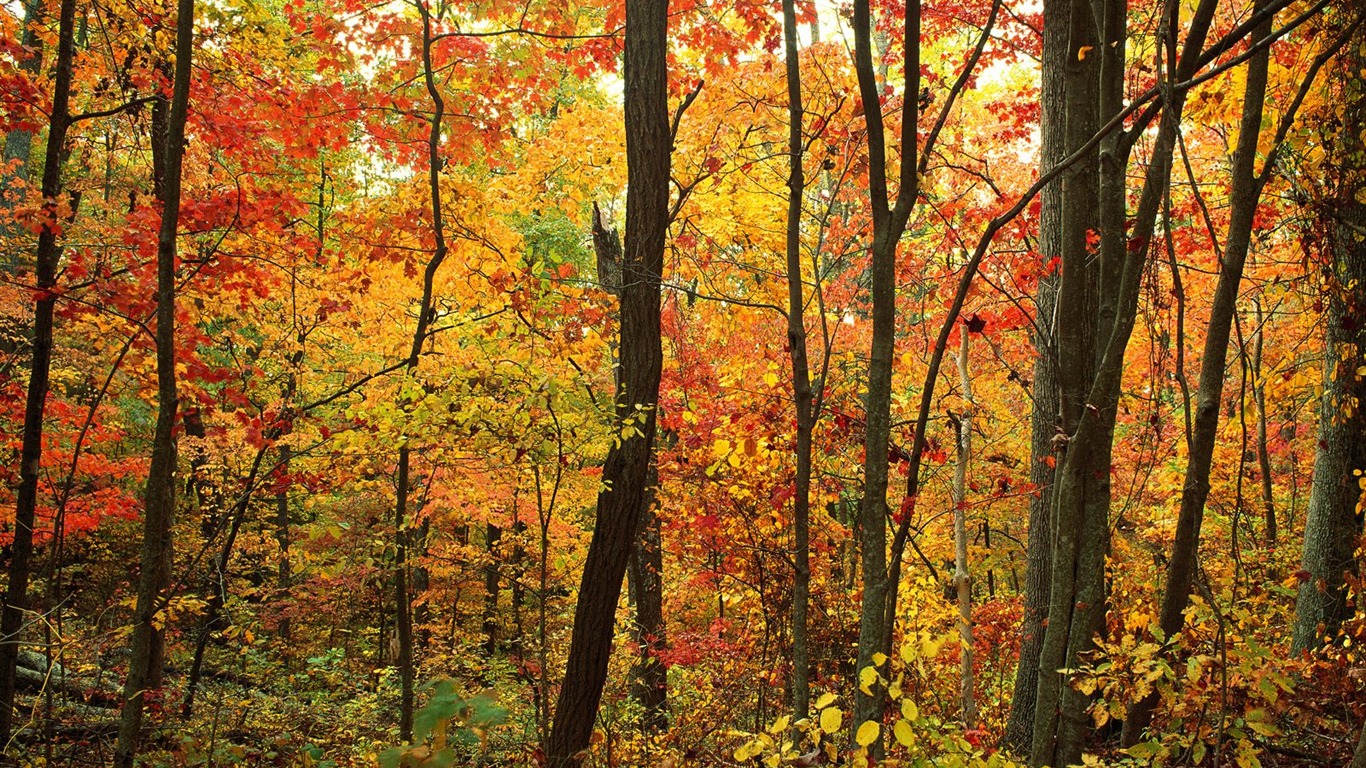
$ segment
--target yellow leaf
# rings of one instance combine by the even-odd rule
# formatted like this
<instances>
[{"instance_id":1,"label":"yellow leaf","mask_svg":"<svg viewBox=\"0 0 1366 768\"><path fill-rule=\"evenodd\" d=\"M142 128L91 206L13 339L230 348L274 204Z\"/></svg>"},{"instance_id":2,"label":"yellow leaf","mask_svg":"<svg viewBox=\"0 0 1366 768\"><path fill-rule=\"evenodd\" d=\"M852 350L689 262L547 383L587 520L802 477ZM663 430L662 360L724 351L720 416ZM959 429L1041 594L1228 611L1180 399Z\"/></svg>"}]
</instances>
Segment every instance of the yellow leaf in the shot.
<instances>
[{"instance_id":1,"label":"yellow leaf","mask_svg":"<svg viewBox=\"0 0 1366 768\"><path fill-rule=\"evenodd\" d=\"M815 704L815 707L818 711L824 709L833 703L838 697L832 692L827 692L818 698Z\"/></svg>"},{"instance_id":2,"label":"yellow leaf","mask_svg":"<svg viewBox=\"0 0 1366 768\"><path fill-rule=\"evenodd\" d=\"M1083 46L1078 49L1077 55L1077 59L1080 61L1084 60L1089 52L1093 50L1093 46Z\"/></svg>"},{"instance_id":3,"label":"yellow leaf","mask_svg":"<svg viewBox=\"0 0 1366 768\"><path fill-rule=\"evenodd\" d=\"M842 725L843 714L837 707L828 707L821 711L819 719L821 730L827 734L832 734L838 732Z\"/></svg>"},{"instance_id":4,"label":"yellow leaf","mask_svg":"<svg viewBox=\"0 0 1366 768\"><path fill-rule=\"evenodd\" d=\"M779 377L776 373L770 372L763 375L763 381L769 388L776 387L779 381Z\"/></svg>"},{"instance_id":5,"label":"yellow leaf","mask_svg":"<svg viewBox=\"0 0 1366 768\"><path fill-rule=\"evenodd\" d=\"M886 662L888 657L884 654L879 652L872 655L872 660L875 666L882 666Z\"/></svg>"},{"instance_id":6,"label":"yellow leaf","mask_svg":"<svg viewBox=\"0 0 1366 768\"><path fill-rule=\"evenodd\" d=\"M910 698L903 699L901 708L903 717L910 721L914 721L918 719L919 715L917 706Z\"/></svg>"},{"instance_id":7,"label":"yellow leaf","mask_svg":"<svg viewBox=\"0 0 1366 768\"><path fill-rule=\"evenodd\" d=\"M880 728L879 724L873 721L865 721L857 730L855 736L855 742L860 746L866 747L876 741L880 733Z\"/></svg>"},{"instance_id":8,"label":"yellow leaf","mask_svg":"<svg viewBox=\"0 0 1366 768\"><path fill-rule=\"evenodd\" d=\"M903 720L898 720L893 727L893 734L898 743L905 747L909 747L913 745L915 740L913 730L907 721Z\"/></svg>"},{"instance_id":9,"label":"yellow leaf","mask_svg":"<svg viewBox=\"0 0 1366 768\"><path fill-rule=\"evenodd\" d=\"M946 638L941 638L937 639L927 639L922 641L920 649L922 658L932 659L939 654L946 642Z\"/></svg>"},{"instance_id":10,"label":"yellow leaf","mask_svg":"<svg viewBox=\"0 0 1366 768\"><path fill-rule=\"evenodd\" d=\"M859 678L859 686L860 690L867 694L871 695L871 687L877 676L876 670L870 666L860 671Z\"/></svg>"}]
</instances>

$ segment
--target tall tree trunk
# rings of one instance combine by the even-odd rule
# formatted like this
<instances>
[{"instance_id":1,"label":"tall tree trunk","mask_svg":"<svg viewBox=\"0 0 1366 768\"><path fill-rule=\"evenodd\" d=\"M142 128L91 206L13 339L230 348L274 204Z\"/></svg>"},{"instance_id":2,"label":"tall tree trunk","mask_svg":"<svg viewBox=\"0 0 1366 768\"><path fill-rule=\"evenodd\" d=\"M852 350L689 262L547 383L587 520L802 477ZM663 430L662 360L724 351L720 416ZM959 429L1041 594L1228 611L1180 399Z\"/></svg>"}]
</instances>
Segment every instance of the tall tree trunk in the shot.
<instances>
[{"instance_id":1,"label":"tall tree trunk","mask_svg":"<svg viewBox=\"0 0 1366 768\"><path fill-rule=\"evenodd\" d=\"M603 469L604 490L599 493L595 526L583 570L566 670L547 744L547 759L552 768L578 765L590 739L606 676L622 582L638 528L647 485L656 428L656 408L662 364L660 306L664 248L669 218L669 176L671 141L667 99L667 32L668 0L626 0L624 91L628 181L626 223L620 304L620 383L616 405L616 419L624 434L609 450Z\"/></svg>"},{"instance_id":2,"label":"tall tree trunk","mask_svg":"<svg viewBox=\"0 0 1366 768\"><path fill-rule=\"evenodd\" d=\"M886 520L891 391L896 319L896 246L904 232L919 191L917 171L919 108L915 95L920 93L920 1L910 0L906 5L904 36L904 99L900 141L899 187L894 204L889 203L886 142L881 101L882 90L873 60L870 0L855 0L853 12L856 69L860 101L866 121L869 163L869 194L873 223L870 268L872 311L872 337L869 357L865 414L863 495L859 512L862 589L856 670L870 667L887 640L888 572ZM879 687L868 693L857 690L851 727L879 717L884 691Z\"/></svg>"},{"instance_id":3,"label":"tall tree trunk","mask_svg":"<svg viewBox=\"0 0 1366 768\"><path fill-rule=\"evenodd\" d=\"M1064 174L1061 194L1063 210L1058 223L1061 270L1056 311L1058 354L1059 415L1057 428L1062 436L1074 434L1084 412L1086 391L1094 375L1095 340L1099 310L1099 264L1087 238L1100 222L1093 202L1099 195L1099 151L1092 151ZM1102 490L1097 483L1087 483L1085 493L1066 506L1056 494L1050 514L1053 543L1048 622L1038 660L1034 747L1037 756L1041 733L1047 732L1050 750L1063 683L1056 675L1068 641L1067 624L1055 627L1059 617L1070 617L1077 580L1078 547L1086 511L1085 501ZM1103 23L1087 0L1071 0L1067 10L1066 55L1061 59L1065 110L1063 140L1066 155L1077 151L1091 139L1099 124L1099 92L1102 63L1099 34ZM1062 439L1055 460L1060 468L1073 456L1071 450ZM1051 757L1034 760L1036 764L1052 763Z\"/></svg>"},{"instance_id":4,"label":"tall tree trunk","mask_svg":"<svg viewBox=\"0 0 1366 768\"><path fill-rule=\"evenodd\" d=\"M411 595L408 585L407 554L411 530L407 527L407 512L410 482L410 449L405 443L399 450L396 478L396 500L394 512L395 540L395 554L393 566L393 589L395 604L395 632L396 648L395 661L400 677L400 738L407 742L412 739L415 675L413 653L413 631Z\"/></svg>"},{"instance_id":5,"label":"tall tree trunk","mask_svg":"<svg viewBox=\"0 0 1366 768\"><path fill-rule=\"evenodd\" d=\"M1338 66L1339 102L1343 107L1331 159L1327 161L1327 199L1324 203L1330 252L1323 261L1326 278L1326 360L1315 457L1301 566L1307 577L1298 590L1292 646L1296 652L1314 648L1324 637L1334 638L1340 625L1354 610L1348 598L1347 576L1358 573L1355 552L1363 524L1357 506L1361 491L1353 471L1366 471L1366 377L1358 375L1366 340L1366 258L1366 243L1359 234L1366 230L1366 116L1366 51L1366 34L1359 30L1344 50Z\"/></svg>"},{"instance_id":6,"label":"tall tree trunk","mask_svg":"<svg viewBox=\"0 0 1366 768\"><path fill-rule=\"evenodd\" d=\"M421 47L423 81L432 105L427 141L428 187L434 247L425 267L417 319L405 368L409 379L415 375L435 312L433 303L435 277L448 252L448 245L445 238L440 173L443 163L439 150L446 104L436 83L436 72L432 57L434 38L431 13L426 0L414 0L422 22ZM411 449L406 436L401 439L397 457L394 520L395 550L392 587L395 603L396 664L400 678L400 738L411 741L414 704L415 665L413 647L412 597L408 581L408 551L413 542L409 522L409 499L411 488Z\"/></svg>"},{"instance_id":7,"label":"tall tree trunk","mask_svg":"<svg viewBox=\"0 0 1366 768\"><path fill-rule=\"evenodd\" d=\"M655 499L658 482L657 468L652 464L642 510L641 529L636 539L630 565L630 580L634 584L636 613L635 632L640 655L633 674L633 694L644 710L641 729L647 732L662 732L668 728L667 703L667 671L659 656L667 645L666 626L663 613L663 568L661 532Z\"/></svg>"},{"instance_id":8,"label":"tall tree trunk","mask_svg":"<svg viewBox=\"0 0 1366 768\"><path fill-rule=\"evenodd\" d=\"M166 133L156 139L163 142L164 173L161 184L162 211L157 250L156 363L158 390L158 409L150 468L146 486L141 568L132 636L130 666L126 682L114 763L117 768L131 768L138 750L146 690L159 684L161 671L160 634L155 622L166 601L172 557L176 455L173 431L177 408L175 345L176 258L183 156L192 62L195 0L178 0L173 88L166 121Z\"/></svg>"},{"instance_id":9,"label":"tall tree trunk","mask_svg":"<svg viewBox=\"0 0 1366 768\"><path fill-rule=\"evenodd\" d=\"M1015 753L1027 752L1032 734L1040 654L1048 607L1051 576L1051 519L1055 457L1053 439L1060 425L1057 371L1056 318L1058 277L1055 271L1040 277L1035 296L1036 313L1033 330L1035 353L1032 392L1030 479L1036 490L1029 503L1029 524L1026 551L1025 600L1021 622L1019 657L1004 744ZM1068 155L1063 131L1066 120L1066 86L1063 74L1066 64L1069 8L1067 0L1046 0L1043 7L1043 58L1041 88L1041 170L1048 171ZM1063 185L1058 179L1040 191L1039 257L1045 266L1062 255Z\"/></svg>"},{"instance_id":10,"label":"tall tree trunk","mask_svg":"<svg viewBox=\"0 0 1366 768\"><path fill-rule=\"evenodd\" d=\"M1164 78L1163 111L1132 231L1122 256L1102 265L1102 272L1119 278L1103 290L1114 301L1114 321L1101 328L1104 343L1096 347L1100 361L1080 403L1069 400L1064 378L1063 414L1069 434L1066 455L1059 473L1054 527L1053 572L1049 616L1041 658L1031 765L1066 765L1079 762L1087 730L1089 697L1066 685L1060 670L1075 667L1078 655L1089 650L1104 616L1104 562L1108 541L1108 502L1111 450L1125 354L1137 316L1138 299L1157 212L1169 184L1172 158L1186 94L1168 83L1188 80L1198 68L1201 53L1218 0L1201 0L1187 26L1187 37L1178 62L1176 45L1180 3L1168 2L1163 13ZM1067 427L1069 408L1081 406L1073 429ZM1078 61L1090 57L1077 49ZM1068 278L1064 264L1064 290Z\"/></svg>"},{"instance_id":11,"label":"tall tree trunk","mask_svg":"<svg viewBox=\"0 0 1366 768\"><path fill-rule=\"evenodd\" d=\"M960 329L960 347L957 361L962 395L967 404L966 409L958 418L957 458L953 483L955 558L954 580L959 611L960 657L960 692L963 727L968 730L976 726L977 709L974 694L972 605L971 582L968 557L968 539L966 513L967 472L971 456L973 413L976 407L972 392L969 364L969 327L965 322Z\"/></svg>"},{"instance_id":12,"label":"tall tree trunk","mask_svg":"<svg viewBox=\"0 0 1366 768\"><path fill-rule=\"evenodd\" d=\"M1239 139L1232 159L1229 227L1216 286L1204 348L1185 477L1175 534L1159 616L1159 625L1166 637L1171 637L1184 626L1184 613L1199 561L1199 546L1205 505L1210 488L1209 479L1217 436L1224 383L1226 358L1245 260L1251 243L1252 229L1261 189L1255 166L1268 72L1269 51L1264 47L1251 58L1246 77ZM1151 719L1159 698L1155 691L1128 709L1122 740L1126 747L1137 743ZM1249 37L1253 45L1270 34L1270 18ZM1259 9L1265 6L1264 0L1254 7Z\"/></svg>"},{"instance_id":13,"label":"tall tree trunk","mask_svg":"<svg viewBox=\"0 0 1366 768\"><path fill-rule=\"evenodd\" d=\"M12 725L17 662L28 599L28 588L32 573L33 539L41 462L45 407L49 386L53 344L57 267L61 255L58 239L58 198L62 193L61 168L69 120L69 103L73 73L75 0L62 0L60 11L58 53L42 184L42 225L35 254L35 295L31 362L20 451L19 483L7 586L0 615L0 745L8 741Z\"/></svg>"},{"instance_id":14,"label":"tall tree trunk","mask_svg":"<svg viewBox=\"0 0 1366 768\"><path fill-rule=\"evenodd\" d=\"M788 291L787 336L791 364L796 433L795 440L793 591L792 604L792 693L795 718L807 716L810 702L810 659L808 645L808 614L811 578L810 559L810 494L814 421L813 395L809 366L804 312L805 302L801 263L801 219L804 188L803 153L802 100L795 0L783 0L783 16L789 128L788 137L789 168L786 231L786 264Z\"/></svg>"},{"instance_id":15,"label":"tall tree trunk","mask_svg":"<svg viewBox=\"0 0 1366 768\"><path fill-rule=\"evenodd\" d=\"M919 411L915 420L902 512L892 541L884 580L883 609L878 652L891 657L893 649L902 558L910 536L914 502L919 493L920 469L927 442L927 434L936 383L948 346L950 336L957 323L978 268L989 244L1000 227L1015 217L1038 190L1033 189L1010 209L989 222L972 254L964 265L955 294L935 342L922 387ZM948 94L938 116L917 153L919 160L903 158L903 175L914 171L917 180L928 172L928 163L937 136L951 113L957 98L967 85L988 42L1002 6L1002 0L994 0L976 43ZM898 218L902 208L909 215L919 191L914 183L902 185L898 193L898 203L890 218L904 232L906 220ZM871 707L871 711L879 711L885 688L876 688L872 694L876 701ZM903 146L907 140L914 144L917 132L913 126L911 136L903 135ZM913 20L918 31L919 18Z\"/></svg>"}]
</instances>

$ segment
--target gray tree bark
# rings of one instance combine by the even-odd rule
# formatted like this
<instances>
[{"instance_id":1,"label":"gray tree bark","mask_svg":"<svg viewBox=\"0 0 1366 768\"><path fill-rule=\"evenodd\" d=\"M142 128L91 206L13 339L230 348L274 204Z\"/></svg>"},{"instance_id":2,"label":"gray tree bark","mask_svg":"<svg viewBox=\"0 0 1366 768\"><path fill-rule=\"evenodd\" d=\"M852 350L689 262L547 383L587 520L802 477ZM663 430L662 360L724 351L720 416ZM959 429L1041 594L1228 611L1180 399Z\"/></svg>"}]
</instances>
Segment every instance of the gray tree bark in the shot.
<instances>
[{"instance_id":1,"label":"gray tree bark","mask_svg":"<svg viewBox=\"0 0 1366 768\"><path fill-rule=\"evenodd\" d=\"M869 193L873 223L870 271L872 308L872 337L869 357L865 414L863 495L859 512L862 591L856 670L872 667L874 654L881 653L886 640L889 581L887 569L887 492L892 368L896 320L895 254L897 244L903 234L918 193L917 172L919 108L914 95L920 92L919 42L920 28L920 0L910 0L906 6L904 34L904 100L900 142L899 188L893 205L889 203L886 141L878 71L873 62L870 1L855 0L853 14L856 68L860 99L866 123L869 160ZM870 693L857 690L851 728L878 717L883 692L878 688Z\"/></svg>"},{"instance_id":2,"label":"gray tree bark","mask_svg":"<svg viewBox=\"0 0 1366 768\"><path fill-rule=\"evenodd\" d=\"M1320 405L1317 445L1301 565L1307 576L1298 590L1292 646L1296 652L1314 648L1324 637L1333 638L1342 622L1353 614L1345 576L1359 572L1354 552L1363 526L1357 507L1361 492L1355 472L1366 468L1366 377L1358 375L1366 340L1366 243L1359 234L1366 230L1366 100L1366 80L1360 72L1366 64L1366 35L1359 30L1343 51L1337 71L1337 103L1343 104L1326 173L1326 199L1321 207L1328 243L1322 270L1326 281L1326 332L1324 390Z\"/></svg>"},{"instance_id":3,"label":"gray tree bark","mask_svg":"<svg viewBox=\"0 0 1366 768\"><path fill-rule=\"evenodd\" d=\"M1051 519L1055 456L1053 438L1060 424L1055 316L1059 278L1055 271L1040 277L1035 294L1036 313L1033 334L1035 357L1032 386L1030 481L1037 489L1029 504L1029 525L1026 552L1025 601L1020 630L1020 650L1004 745L1016 753L1028 751L1032 736L1040 653L1048 608L1051 577ZM1041 91L1041 170L1048 171L1067 156L1067 144L1062 140L1066 115L1064 70L1068 48L1066 19L1069 11L1067 0L1046 0L1043 7L1043 57ZM1041 190L1039 244L1040 258L1045 265L1062 256L1061 231L1063 211L1062 181L1058 179Z\"/></svg>"},{"instance_id":4,"label":"gray tree bark","mask_svg":"<svg viewBox=\"0 0 1366 768\"><path fill-rule=\"evenodd\" d=\"M1079 762L1088 728L1089 697L1068 686L1060 670L1075 667L1079 655L1090 649L1104 616L1104 561L1108 543L1108 504L1111 448L1125 353L1136 319L1139 294L1159 206L1169 184L1172 156L1185 99L1185 90L1164 86L1162 116L1131 233L1121 255L1108 253L1102 241L1101 271L1108 283L1101 292L1112 298L1113 323L1100 319L1100 341L1094 353L1099 360L1089 381L1083 381L1085 396L1080 402L1069 398L1067 362L1062 365L1064 428L1068 430L1066 456L1059 473L1054 527L1053 570L1049 615L1041 657L1034 734L1030 761L1032 765L1067 765ZM1219 0L1201 0L1188 23L1185 44L1177 48L1180 4L1168 1L1163 13L1164 79L1177 82L1188 80L1199 67L1204 43ZM1068 341L1060 321L1060 346L1066 359ZM1075 428L1070 428L1069 414L1076 413ZM1090 58L1078 48L1074 59ZM1062 306L1072 306L1066 298L1059 298ZM1091 29L1112 29L1108 23ZM1064 264L1064 291L1068 279Z\"/></svg>"}]
</instances>

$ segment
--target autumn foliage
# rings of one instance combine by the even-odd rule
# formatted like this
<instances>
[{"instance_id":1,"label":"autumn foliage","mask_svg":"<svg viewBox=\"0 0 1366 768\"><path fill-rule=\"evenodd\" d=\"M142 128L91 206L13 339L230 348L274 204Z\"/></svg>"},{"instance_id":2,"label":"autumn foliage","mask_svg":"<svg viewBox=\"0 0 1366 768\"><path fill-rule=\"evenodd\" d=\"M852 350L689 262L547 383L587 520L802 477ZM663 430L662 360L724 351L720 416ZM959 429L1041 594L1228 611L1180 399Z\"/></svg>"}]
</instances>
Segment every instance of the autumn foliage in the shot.
<instances>
[{"instance_id":1,"label":"autumn foliage","mask_svg":"<svg viewBox=\"0 0 1366 768\"><path fill-rule=\"evenodd\" d=\"M201 0L196 10L175 273L176 501L171 571L154 622L164 651L146 694L139 765L538 765L545 761L607 458L647 417L618 414L622 282L593 236L593 220L627 232L622 2L512 0ZM874 287L869 124L854 60L850 4L796 2L801 97L798 255L812 404L808 607L809 711L793 711L795 424L788 274L789 98L780 3L678 0L669 5L670 204L659 316L663 355L648 498L662 562L654 582L633 572L616 609L613 652L586 766L1027 765L1030 745L1006 743L1030 576L1030 500L1053 498L1039 479L1070 466L1062 420L1041 453L1031 439L1037 363L1061 359L1053 325L1069 308L1044 302L1074 263L1047 253L1042 138L1051 1L919 1L919 94L904 90L905 3L872 2L872 44L892 196L900 186L901 120L918 114L919 185L895 251L886 526L906 531L890 648L859 669L865 455ZM1080 253L1098 258L1111 236L1140 258L1133 330L1121 360L1108 482L1101 617L1075 666L1051 672L1083 697L1086 765L1249 766L1349 765L1366 713L1357 553L1366 484L1366 279L1351 271L1364 257L1366 40L1354 2L1130 3L1123 66L1122 232L1088 227ZM159 142L174 73L175 3L75 0L69 119L60 151L50 152L61 31L57 0L25 0L0 12L0 546L0 565L17 563L22 454L39 304L56 302L22 631L1 639L17 648L15 712L0 754L20 765L104 765L113 753L139 579L144 495L157 416L157 251L166 146ZM1267 169L1235 298L1192 586L1177 634L1159 622L1198 414L1202 354L1237 206L1230 173L1243 119L1253 13L1272 15L1256 170ZM1168 10L1185 41L1194 5L1216 5L1184 110L1150 239L1135 218L1170 104ZM1324 484L1339 465L1336 555L1326 579L1314 563ZM668 704L657 717L640 702L641 648L657 640ZM659 639L639 633L635 606L653 582L664 610ZM969 580L971 659L964 659L956 576ZM55 284L43 285L37 257L42 236L56 238ZM1122 744L1122 722L1147 698L1152 726ZM1304 625L1305 589L1338 601ZM57 157L60 188L44 197L45 157ZM856 702L870 695L882 715L855 723ZM404 718L404 664L415 682L415 704ZM1067 66L1086 66L1104 53L1083 48ZM955 515L967 556L955 559Z\"/></svg>"}]
</instances>

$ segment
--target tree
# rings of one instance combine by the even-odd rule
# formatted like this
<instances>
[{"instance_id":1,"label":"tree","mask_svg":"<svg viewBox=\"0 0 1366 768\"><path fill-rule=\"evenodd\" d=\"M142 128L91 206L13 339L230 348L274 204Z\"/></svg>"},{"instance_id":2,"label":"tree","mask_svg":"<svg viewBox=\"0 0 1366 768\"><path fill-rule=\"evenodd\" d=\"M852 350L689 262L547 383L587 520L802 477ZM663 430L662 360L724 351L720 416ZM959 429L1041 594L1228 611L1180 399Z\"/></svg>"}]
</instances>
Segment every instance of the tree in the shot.
<instances>
[{"instance_id":1,"label":"tree","mask_svg":"<svg viewBox=\"0 0 1366 768\"><path fill-rule=\"evenodd\" d=\"M70 101L73 74L75 11L75 0L62 0L59 13L58 48L42 180L43 209L34 263L34 300L32 348L19 459L19 476L14 529L3 608L0 612L0 743L8 742L12 724L17 657L21 647L32 567L35 518L42 461L45 409L49 391L56 303L58 299L57 270L60 253L62 174L68 128L71 122ZM27 137L20 142L27 149Z\"/></svg>"},{"instance_id":2,"label":"tree","mask_svg":"<svg viewBox=\"0 0 1366 768\"><path fill-rule=\"evenodd\" d=\"M1342 40L1318 57L1282 118L1269 155L1260 172L1256 167L1271 48L1263 45L1272 28L1270 16L1248 37L1255 54L1251 57L1245 82L1238 142L1232 158L1229 220L1205 339L1195 412L1188 448L1189 452L1176 531L1159 614L1159 626L1166 637L1172 637L1184 627L1184 614L1199 565L1199 546L1223 394L1225 363L1244 267L1254 232L1254 222L1261 194L1276 167L1276 156L1318 70ZM1157 697L1155 692L1129 709L1124 726L1123 743L1135 744L1151 720ZM1265 9L1266 3L1258 3L1257 10ZM1268 534L1274 536L1274 524Z\"/></svg>"},{"instance_id":3,"label":"tree","mask_svg":"<svg viewBox=\"0 0 1366 768\"><path fill-rule=\"evenodd\" d=\"M976 408L969 365L970 327L966 321L960 329L960 343L957 361L962 396L965 402L965 409L955 417L957 436L957 454L953 483L955 562L953 578L956 591L959 615L960 653L960 694L963 727L969 729L976 726L977 710L974 688L972 605L972 583L968 554L967 511L967 479L972 450L973 412Z\"/></svg>"},{"instance_id":4,"label":"tree","mask_svg":"<svg viewBox=\"0 0 1366 768\"><path fill-rule=\"evenodd\" d=\"M620 304L620 384L615 406L619 435L605 459L593 534L583 568L566 670L547 744L547 759L554 768L577 765L590 739L605 679L622 581L639 528L656 430L658 392L662 363L660 324L660 290L669 207L670 128L667 101L667 0L627 0L626 12L624 92L628 186Z\"/></svg>"},{"instance_id":5,"label":"tree","mask_svg":"<svg viewBox=\"0 0 1366 768\"><path fill-rule=\"evenodd\" d=\"M1124 354L1135 322L1142 269L1154 228L1157 209L1169 183L1172 152L1185 92L1169 86L1164 92L1158 139L1146 175L1132 233L1127 242L1112 227L1106 210L1102 210L1101 250L1097 277L1081 277L1075 284L1079 293L1069 296L1067 265L1058 302L1077 311L1081 297L1111 297L1113 305L1060 320L1062 403L1066 455L1061 461L1053 525L1054 539L1049 619L1041 654L1031 765L1069 764L1080 760L1087 723L1087 696L1066 685L1059 670L1072 667L1079 654L1090 648L1104 614L1104 561L1108 545L1109 471ZM1177 47L1178 5L1170 2L1164 10L1163 64L1168 83L1188 80L1194 73L1218 0L1206 0L1195 9L1183 49ZM1073 37L1068 60L1086 61L1082 48L1098 39ZM1109 23L1076 19L1073 28L1110 29ZM1071 231L1085 236L1085 227L1072 226ZM1123 157L1106 159L1124 168ZM1105 209L1105 190L1098 193Z\"/></svg>"},{"instance_id":6,"label":"tree","mask_svg":"<svg viewBox=\"0 0 1366 768\"><path fill-rule=\"evenodd\" d=\"M160 630L158 616L170 597L164 593L169 585L175 498L176 449L173 431L177 412L176 367L176 260L181 198L182 169L194 39L194 0L177 0L174 76L163 138L163 169L160 199L162 206L157 242L156 367L158 405L151 464L146 484L141 566L133 631L130 642L131 660L125 683L115 764L118 768L131 768L137 753L146 695L161 675Z\"/></svg>"},{"instance_id":7,"label":"tree","mask_svg":"<svg viewBox=\"0 0 1366 768\"><path fill-rule=\"evenodd\" d=\"M1366 432L1366 379L1361 358L1366 347L1366 326L1360 320L1366 312L1366 247L1360 234L1366 226L1366 143L1362 140L1366 127L1366 79L1361 72L1366 63L1366 41L1358 30L1336 65L1334 83L1342 113L1332 119L1332 154L1326 161L1324 193L1317 212L1324 232L1322 269L1326 327L1324 387L1319 410L1318 437L1301 562L1303 578L1297 596L1292 647L1296 652L1314 648L1323 637L1334 638L1342 622L1354 613L1348 597L1347 576L1358 571L1355 554L1362 527L1362 472L1366 470L1366 442L1359 437ZM1360 17L1347 22L1360 31Z\"/></svg>"},{"instance_id":8,"label":"tree","mask_svg":"<svg viewBox=\"0 0 1366 768\"><path fill-rule=\"evenodd\" d=\"M1034 301L1036 317L1031 328L1035 351L1031 392L1030 482L1037 490L1030 499L1026 563L1025 603L1020 628L1020 651L1004 744L1015 752L1027 752L1032 733L1040 654L1048 608L1051 573L1051 520L1055 455L1053 439L1057 433L1060 404L1057 377L1056 319L1058 276L1049 265L1061 256L1063 202L1061 181L1052 182L1040 192L1039 257L1050 271L1039 279ZM1069 154L1062 139L1066 118L1066 89L1063 75L1068 51L1068 34L1063 22L1069 6L1062 0L1047 0L1043 7L1041 86L1040 91L1040 167L1045 173Z\"/></svg>"},{"instance_id":9,"label":"tree","mask_svg":"<svg viewBox=\"0 0 1366 768\"><path fill-rule=\"evenodd\" d=\"M792 683L793 711L798 719L807 716L810 700L810 661L808 629L811 572L810 557L810 507L814 425L817 409L812 387L807 347L804 289L801 262L802 202L805 189L803 162L805 142L802 123L803 111L795 0L782 0L785 55L785 76L788 93L788 202L785 239L788 294L787 317L787 340L792 372L793 399L795 408L795 470L793 503L794 567L792 606Z\"/></svg>"},{"instance_id":10,"label":"tree","mask_svg":"<svg viewBox=\"0 0 1366 768\"><path fill-rule=\"evenodd\" d=\"M889 196L888 158L881 88L873 59L872 18L869 0L856 0L853 11L854 58L861 104L867 127L869 202L873 224L869 271L871 287L872 334L868 365L864 437L863 491L858 520L863 587L856 669L873 667L875 654L883 653L889 634L886 624L889 586L887 547L887 495L892 373L896 327L896 252L918 195L919 103L915 95L920 93L920 1L910 0L905 5L901 130L900 135L899 187L894 198ZM882 699L881 692L858 691L852 727L877 717Z\"/></svg>"}]
</instances>

